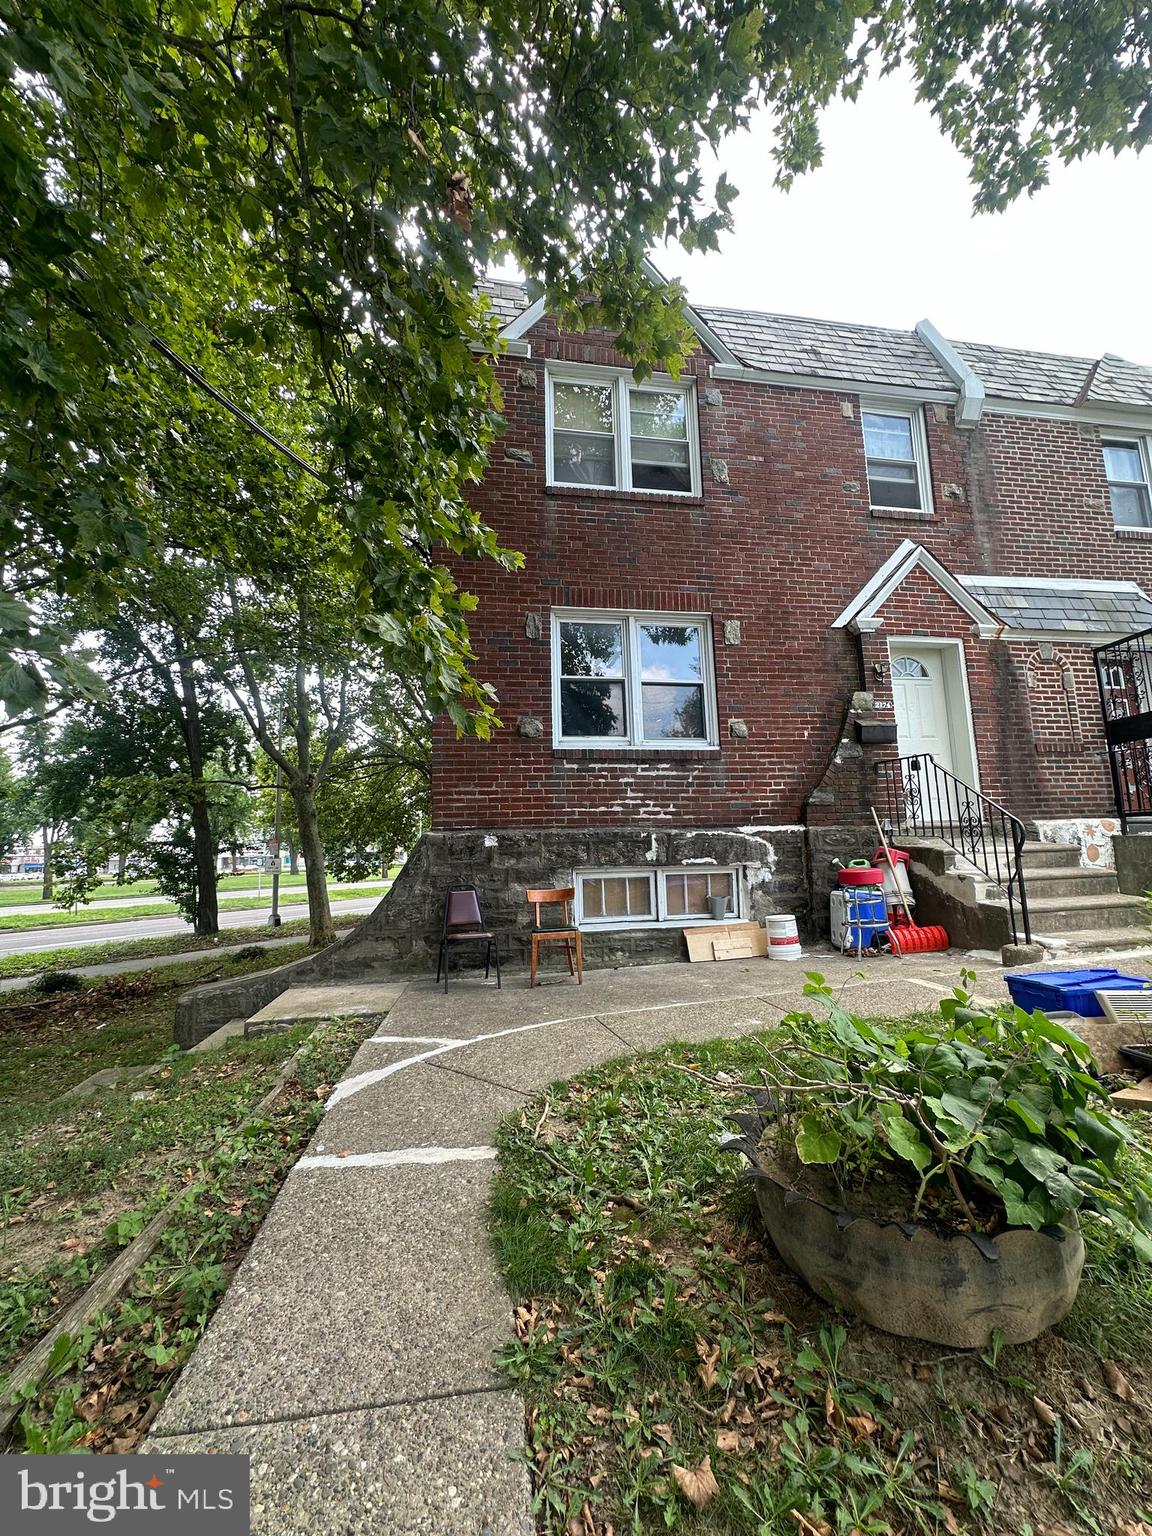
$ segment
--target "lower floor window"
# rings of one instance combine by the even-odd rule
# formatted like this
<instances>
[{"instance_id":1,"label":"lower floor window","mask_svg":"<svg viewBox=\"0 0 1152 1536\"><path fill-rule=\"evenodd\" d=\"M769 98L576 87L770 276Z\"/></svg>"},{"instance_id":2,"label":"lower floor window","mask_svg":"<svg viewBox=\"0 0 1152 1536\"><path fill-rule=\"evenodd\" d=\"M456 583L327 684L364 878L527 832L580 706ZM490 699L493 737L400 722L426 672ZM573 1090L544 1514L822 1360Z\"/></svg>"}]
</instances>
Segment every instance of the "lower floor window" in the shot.
<instances>
[{"instance_id":1,"label":"lower floor window","mask_svg":"<svg viewBox=\"0 0 1152 1536\"><path fill-rule=\"evenodd\" d=\"M577 920L587 925L616 926L666 923L670 925L727 920L739 917L739 885L735 869L689 869L683 867L653 870L624 870L580 872L577 876ZM712 901L722 897L726 909L720 917L713 918Z\"/></svg>"}]
</instances>

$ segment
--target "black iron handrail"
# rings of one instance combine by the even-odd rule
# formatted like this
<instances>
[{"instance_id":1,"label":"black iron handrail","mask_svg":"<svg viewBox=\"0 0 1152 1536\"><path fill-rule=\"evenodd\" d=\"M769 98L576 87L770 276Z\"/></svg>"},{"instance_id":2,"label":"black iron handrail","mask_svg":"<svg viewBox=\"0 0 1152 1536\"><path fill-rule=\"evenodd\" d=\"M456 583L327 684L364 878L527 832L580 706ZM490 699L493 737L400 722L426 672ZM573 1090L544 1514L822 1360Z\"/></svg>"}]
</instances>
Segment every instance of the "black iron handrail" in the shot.
<instances>
[{"instance_id":1,"label":"black iron handrail","mask_svg":"<svg viewBox=\"0 0 1152 1536\"><path fill-rule=\"evenodd\" d=\"M893 832L939 838L967 859L1006 894L1013 942L1031 943L1031 929L1023 869L1023 853L1026 837L1024 823L1009 810L944 768L929 753L881 760L875 768L885 803L885 819Z\"/></svg>"}]
</instances>

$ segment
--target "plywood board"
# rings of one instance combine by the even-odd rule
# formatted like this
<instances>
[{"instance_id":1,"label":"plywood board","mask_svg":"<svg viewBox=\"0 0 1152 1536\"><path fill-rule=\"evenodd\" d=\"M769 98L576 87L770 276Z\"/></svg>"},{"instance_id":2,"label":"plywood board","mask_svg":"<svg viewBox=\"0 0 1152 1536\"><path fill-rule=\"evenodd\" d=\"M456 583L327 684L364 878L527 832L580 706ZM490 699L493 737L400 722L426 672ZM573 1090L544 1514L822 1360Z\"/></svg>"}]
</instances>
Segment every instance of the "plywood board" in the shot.
<instances>
[{"instance_id":1,"label":"plywood board","mask_svg":"<svg viewBox=\"0 0 1152 1536\"><path fill-rule=\"evenodd\" d=\"M768 952L767 932L762 925L751 922L737 922L684 930L690 961L694 962L724 959L766 957Z\"/></svg>"},{"instance_id":2,"label":"plywood board","mask_svg":"<svg viewBox=\"0 0 1152 1536\"><path fill-rule=\"evenodd\" d=\"M1110 1102L1116 1109L1152 1110L1152 1077L1146 1077L1136 1085L1113 1093L1110 1097Z\"/></svg>"}]
</instances>

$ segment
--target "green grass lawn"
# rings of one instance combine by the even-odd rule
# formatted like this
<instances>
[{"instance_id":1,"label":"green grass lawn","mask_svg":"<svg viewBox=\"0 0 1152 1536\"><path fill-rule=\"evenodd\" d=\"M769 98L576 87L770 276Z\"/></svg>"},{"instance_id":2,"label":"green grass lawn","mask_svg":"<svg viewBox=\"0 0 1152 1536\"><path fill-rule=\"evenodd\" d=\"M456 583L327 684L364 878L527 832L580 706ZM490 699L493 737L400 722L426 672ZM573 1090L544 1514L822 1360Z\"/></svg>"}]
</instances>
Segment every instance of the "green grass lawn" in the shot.
<instances>
[{"instance_id":1,"label":"green grass lawn","mask_svg":"<svg viewBox=\"0 0 1152 1536\"><path fill-rule=\"evenodd\" d=\"M68 912L48 905L36 913L0 915L0 931L24 931L49 927L62 927L176 915L179 910L173 902L143 905L100 903ZM259 910L269 905L270 893L267 888L261 896L255 892L230 899L224 887L218 901L219 911ZM344 892L343 900L371 899L383 895L391 886L383 884ZM334 909L338 909L341 897L340 888L330 888L330 900ZM294 906L304 904L303 893L294 893L292 899Z\"/></svg>"},{"instance_id":2,"label":"green grass lawn","mask_svg":"<svg viewBox=\"0 0 1152 1536\"><path fill-rule=\"evenodd\" d=\"M1085 1221L1088 1264L1074 1310L1060 1327L1029 1345L960 1352L880 1333L817 1299L783 1263L763 1231L751 1185L741 1179L743 1161L716 1148L736 1101L677 1069L676 1063L755 1082L759 1056L755 1037L662 1050L605 1066L553 1087L503 1122L492 1202L493 1234L516 1305L517 1340L503 1355L508 1376L525 1394L538 1530L548 1536L653 1536L670 1530L698 1536L929 1536L1141 1533L1152 1518L1152 1270L1123 1250L1099 1221ZM1152 1164L1146 1116L1141 1150L1128 1154Z\"/></svg>"},{"instance_id":3,"label":"green grass lawn","mask_svg":"<svg viewBox=\"0 0 1152 1536\"><path fill-rule=\"evenodd\" d=\"M342 1020L230 1043L218 1051L181 1055L170 1046L175 999L190 983L257 970L295 957L302 945L239 962L213 957L158 972L111 979L69 995L10 994L0 1006L0 1376L51 1324L54 1318L173 1197L184 1195L157 1249L106 1315L63 1345L48 1380L28 1393L4 1450L134 1450L198 1339L280 1184L321 1116L328 1091L377 1019ZM100 1068L146 1065L156 1068L85 1098L60 1098L63 1091ZM300 1045L305 1051L272 1108L242 1125Z\"/></svg>"},{"instance_id":4,"label":"green grass lawn","mask_svg":"<svg viewBox=\"0 0 1152 1536\"><path fill-rule=\"evenodd\" d=\"M109 902L121 904L133 898L158 894L156 882L144 880L127 882L119 885L109 878L91 897L93 903ZM260 875L256 871L234 875L223 873L218 886L222 894L270 889L271 875L267 871ZM7 906L23 906L41 902L39 881L0 884L0 909ZM295 890L304 891L306 875L283 872L280 881L281 891ZM387 879L394 879L399 871L398 864L389 870ZM337 882L328 887L333 893L342 888ZM52 902L44 902L44 906L51 910Z\"/></svg>"}]
</instances>

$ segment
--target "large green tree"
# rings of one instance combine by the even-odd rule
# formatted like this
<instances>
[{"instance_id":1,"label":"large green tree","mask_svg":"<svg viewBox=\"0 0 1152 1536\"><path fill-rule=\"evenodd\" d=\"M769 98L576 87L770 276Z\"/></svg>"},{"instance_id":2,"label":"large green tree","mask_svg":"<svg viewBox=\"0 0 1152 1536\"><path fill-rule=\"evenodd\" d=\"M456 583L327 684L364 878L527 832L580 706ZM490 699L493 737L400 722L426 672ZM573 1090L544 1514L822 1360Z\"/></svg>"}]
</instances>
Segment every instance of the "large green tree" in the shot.
<instances>
[{"instance_id":1,"label":"large green tree","mask_svg":"<svg viewBox=\"0 0 1152 1536\"><path fill-rule=\"evenodd\" d=\"M704 182L703 155L763 104L775 115L777 175L784 182L819 159L817 112L836 92L856 93L867 73L905 62L944 129L969 157L979 206L994 207L1043 183L1049 159L1144 144L1152 132L1152 29L1146 5L1108 0L845 1L764 6L741 0L324 0L85 0L0 0L0 652L0 696L19 709L89 683L38 605L46 588L111 598L120 571L164 558L163 511L151 492L173 388L198 391L163 348L170 344L212 383L246 379L232 394L255 415L278 395L298 407L286 439L314 479L317 508L345 532L355 611L462 729L488 730L494 700L470 674L466 594L459 592L435 551L510 560L462 493L482 470L500 402L481 350L493 332L474 282L494 257L511 252L575 318L612 325L638 364L675 366L687 339L674 289L648 280L641 259L655 237L708 247L725 227L732 188ZM238 499L232 527L206 519L195 553L216 560L252 503Z\"/></svg>"}]
</instances>

